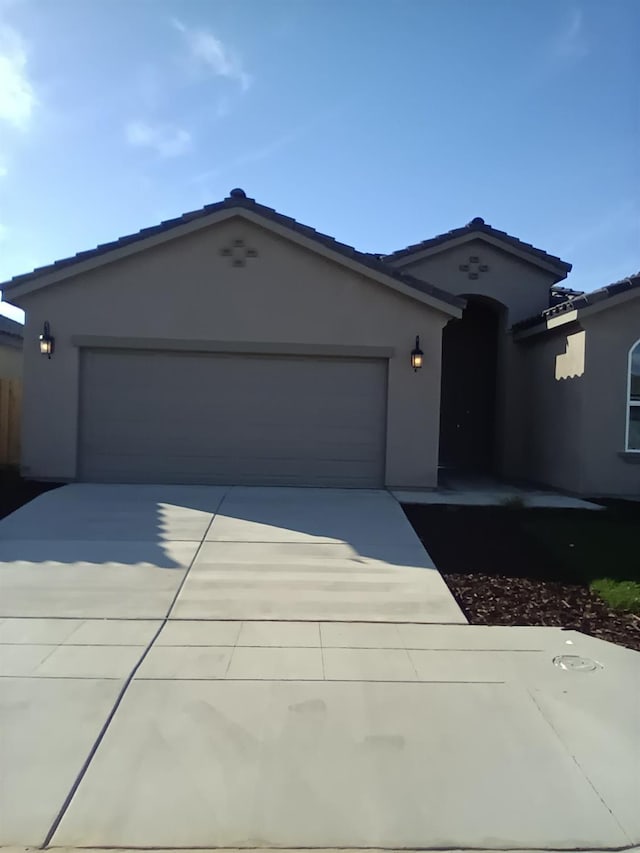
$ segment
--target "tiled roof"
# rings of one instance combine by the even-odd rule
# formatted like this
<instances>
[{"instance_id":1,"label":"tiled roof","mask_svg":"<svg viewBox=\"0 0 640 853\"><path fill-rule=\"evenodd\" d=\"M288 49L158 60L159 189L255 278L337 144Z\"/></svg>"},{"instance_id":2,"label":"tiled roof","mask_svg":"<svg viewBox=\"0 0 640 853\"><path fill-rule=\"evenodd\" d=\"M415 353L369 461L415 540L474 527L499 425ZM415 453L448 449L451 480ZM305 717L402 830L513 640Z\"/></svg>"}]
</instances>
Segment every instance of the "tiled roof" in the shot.
<instances>
[{"instance_id":1,"label":"tiled roof","mask_svg":"<svg viewBox=\"0 0 640 853\"><path fill-rule=\"evenodd\" d=\"M9 336L22 340L24 335L24 326L21 324L3 315L0 315L0 334Z\"/></svg>"},{"instance_id":2,"label":"tiled roof","mask_svg":"<svg viewBox=\"0 0 640 853\"><path fill-rule=\"evenodd\" d=\"M570 311L580 310L588 306L596 305L622 293L632 290L640 289L640 271L626 278L588 293L581 293L549 308L539 314L514 324L513 331L519 331L533 327L546 321L553 317L558 316Z\"/></svg>"},{"instance_id":3,"label":"tiled roof","mask_svg":"<svg viewBox=\"0 0 640 853\"><path fill-rule=\"evenodd\" d=\"M537 259L557 267L565 273L571 271L572 265L549 253L489 225L480 217L476 217L463 227L454 229L392 253L383 257L389 260L397 260L419 251L425 250L442 245L454 239L472 234L488 235L520 251L528 254Z\"/></svg>"},{"instance_id":4,"label":"tiled roof","mask_svg":"<svg viewBox=\"0 0 640 853\"><path fill-rule=\"evenodd\" d=\"M221 211L231 209L243 209L251 211L279 225L290 229L346 257L443 302L459 308L464 308L464 300L422 280L396 270L387 264L378 256L361 252L337 240L257 202L246 196L242 189L234 189L223 201L207 205L202 208L162 222L157 225L107 243L36 269L31 272L13 277L10 281L0 285L0 289L10 292L11 288L70 267L156 235L166 233L178 227Z\"/></svg>"}]
</instances>

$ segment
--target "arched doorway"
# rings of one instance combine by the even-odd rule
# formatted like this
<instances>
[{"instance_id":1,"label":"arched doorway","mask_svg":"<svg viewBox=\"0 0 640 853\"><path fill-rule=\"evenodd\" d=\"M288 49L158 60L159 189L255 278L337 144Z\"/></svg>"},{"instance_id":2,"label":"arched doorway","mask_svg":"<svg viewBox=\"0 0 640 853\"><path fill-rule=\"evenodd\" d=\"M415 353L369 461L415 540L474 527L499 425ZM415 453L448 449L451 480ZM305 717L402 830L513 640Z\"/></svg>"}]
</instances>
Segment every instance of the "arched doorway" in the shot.
<instances>
[{"instance_id":1,"label":"arched doorway","mask_svg":"<svg viewBox=\"0 0 640 853\"><path fill-rule=\"evenodd\" d=\"M444 473L461 473L492 474L496 465L496 421L499 335L502 328L505 309L501 304L488 298L466 294L467 305L460 320L451 321L443 330L441 386L440 439L439 466Z\"/></svg>"}]
</instances>

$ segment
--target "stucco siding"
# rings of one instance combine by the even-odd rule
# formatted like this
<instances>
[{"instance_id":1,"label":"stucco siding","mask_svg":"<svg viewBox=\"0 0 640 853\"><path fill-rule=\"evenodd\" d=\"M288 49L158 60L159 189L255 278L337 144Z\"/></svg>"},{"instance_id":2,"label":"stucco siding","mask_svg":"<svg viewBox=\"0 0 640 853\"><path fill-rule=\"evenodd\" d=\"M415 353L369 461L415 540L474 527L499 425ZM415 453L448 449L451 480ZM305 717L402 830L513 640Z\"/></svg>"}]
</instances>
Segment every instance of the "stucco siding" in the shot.
<instances>
[{"instance_id":1,"label":"stucco siding","mask_svg":"<svg viewBox=\"0 0 640 853\"><path fill-rule=\"evenodd\" d=\"M624 456L626 423L628 358L630 349L640 338L640 299L578 318L575 322L559 326L554 331L519 342L525 365L529 392L527 405L528 425L521 463L523 474L536 481L587 496L640 496L640 464L635 464Z\"/></svg>"},{"instance_id":2,"label":"stucco siding","mask_svg":"<svg viewBox=\"0 0 640 853\"><path fill-rule=\"evenodd\" d=\"M589 379L589 392L584 411L584 472L583 489L586 493L616 496L630 495L640 497L640 464L634 464L621 456L625 449L628 356L631 348L640 338L640 297L629 303L593 314L583 320L587 342L586 373ZM640 463L640 453L633 457Z\"/></svg>"},{"instance_id":3,"label":"stucco siding","mask_svg":"<svg viewBox=\"0 0 640 853\"><path fill-rule=\"evenodd\" d=\"M512 334L504 334L499 344L499 375L498 379L499 399L497 444L499 473L507 479L519 479L530 476L523 466L523 461L528 439L530 398L531 392L526 351L513 340Z\"/></svg>"},{"instance_id":4,"label":"stucco siding","mask_svg":"<svg viewBox=\"0 0 640 853\"><path fill-rule=\"evenodd\" d=\"M80 350L71 340L77 335L210 341L282 343L324 346L387 347L394 351L388 365L386 484L392 486L431 486L436 484L438 439L441 330L448 317L311 251L302 248L244 220L234 219L161 245L21 298L18 304L26 309L23 462L26 475L74 480L76 473ZM37 337L45 320L49 321L57 346L52 360L43 359L37 351ZM233 257L220 254L240 239L254 254L240 268L232 265ZM418 334L425 354L425 367L416 374L411 370L408 356Z\"/></svg>"},{"instance_id":5,"label":"stucco siding","mask_svg":"<svg viewBox=\"0 0 640 853\"><path fill-rule=\"evenodd\" d=\"M516 345L521 348L522 379L527 392L520 397L527 416L524 426L520 472L531 481L577 493L583 492L585 456L585 439L584 420L586 385L585 366L575 363L567 370L566 359L573 336L585 334L578 328L569 327Z\"/></svg>"}]
</instances>

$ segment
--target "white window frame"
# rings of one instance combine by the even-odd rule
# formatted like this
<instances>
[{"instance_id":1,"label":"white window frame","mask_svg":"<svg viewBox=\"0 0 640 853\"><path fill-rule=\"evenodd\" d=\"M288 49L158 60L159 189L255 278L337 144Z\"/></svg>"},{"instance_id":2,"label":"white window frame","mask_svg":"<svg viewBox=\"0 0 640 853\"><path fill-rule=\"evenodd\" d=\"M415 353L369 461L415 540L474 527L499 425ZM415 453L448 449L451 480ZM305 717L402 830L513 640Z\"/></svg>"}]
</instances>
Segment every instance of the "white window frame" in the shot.
<instances>
[{"instance_id":1,"label":"white window frame","mask_svg":"<svg viewBox=\"0 0 640 853\"><path fill-rule=\"evenodd\" d=\"M631 380L632 358L637 347L640 351L640 338L630 347L628 358L627 383L626 408L626 433L625 450L629 453L636 453L640 454L640 448L632 448L629 446L630 436L630 416L631 408L636 407L640 408L640 401L631 401Z\"/></svg>"}]
</instances>

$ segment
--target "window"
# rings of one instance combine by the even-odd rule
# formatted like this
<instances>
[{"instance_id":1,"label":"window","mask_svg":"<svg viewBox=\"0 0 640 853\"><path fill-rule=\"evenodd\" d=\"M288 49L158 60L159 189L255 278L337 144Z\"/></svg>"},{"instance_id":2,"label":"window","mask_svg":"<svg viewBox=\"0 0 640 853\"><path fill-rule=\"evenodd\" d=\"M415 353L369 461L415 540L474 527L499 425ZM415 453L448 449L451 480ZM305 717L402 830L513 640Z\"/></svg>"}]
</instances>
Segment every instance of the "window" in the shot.
<instances>
[{"instance_id":1,"label":"window","mask_svg":"<svg viewBox=\"0 0 640 853\"><path fill-rule=\"evenodd\" d=\"M633 451L640 452L640 340L630 349L629 360L628 395L627 424L627 451Z\"/></svg>"}]
</instances>

